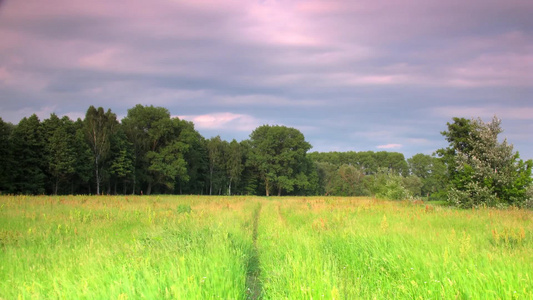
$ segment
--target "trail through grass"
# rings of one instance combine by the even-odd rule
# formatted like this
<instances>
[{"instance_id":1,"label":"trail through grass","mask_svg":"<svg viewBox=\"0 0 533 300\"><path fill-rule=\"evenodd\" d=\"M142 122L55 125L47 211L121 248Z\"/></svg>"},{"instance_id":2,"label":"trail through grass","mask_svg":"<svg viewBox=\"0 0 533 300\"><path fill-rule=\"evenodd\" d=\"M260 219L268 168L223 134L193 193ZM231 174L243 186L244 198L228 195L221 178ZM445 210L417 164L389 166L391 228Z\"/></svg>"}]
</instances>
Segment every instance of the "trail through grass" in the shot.
<instances>
[{"instance_id":1,"label":"trail through grass","mask_svg":"<svg viewBox=\"0 0 533 300\"><path fill-rule=\"evenodd\" d=\"M257 248L258 226L259 219L262 206L259 202L254 210L253 217L252 242L253 244L249 254L248 263L246 283L246 288L247 298L253 300L261 298L262 287L260 279L261 270L260 266L258 249Z\"/></svg>"},{"instance_id":2,"label":"trail through grass","mask_svg":"<svg viewBox=\"0 0 533 300\"><path fill-rule=\"evenodd\" d=\"M490 209L466 210L360 198L346 198L296 197L292 198L179 196L107 197L47 197L1 196L0 204L0 299L101 299L155 298L160 299L422 299L533 299L533 212L515 209L503 210Z\"/></svg>"}]
</instances>

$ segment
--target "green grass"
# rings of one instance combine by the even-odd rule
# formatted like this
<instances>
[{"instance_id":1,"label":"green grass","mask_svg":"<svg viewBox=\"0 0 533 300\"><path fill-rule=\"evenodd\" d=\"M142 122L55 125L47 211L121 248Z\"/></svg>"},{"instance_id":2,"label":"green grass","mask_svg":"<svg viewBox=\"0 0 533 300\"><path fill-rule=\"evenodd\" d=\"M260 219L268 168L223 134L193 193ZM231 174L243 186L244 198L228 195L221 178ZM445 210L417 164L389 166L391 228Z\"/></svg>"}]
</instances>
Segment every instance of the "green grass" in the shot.
<instances>
[{"instance_id":1,"label":"green grass","mask_svg":"<svg viewBox=\"0 0 533 300\"><path fill-rule=\"evenodd\" d=\"M53 197L1 196L0 204L0 299L138 299L390 299L533 299L533 212L515 209L501 210L492 209L458 210L447 207L359 198L296 197L292 198L169 196L145 196L99 197L77 196Z\"/></svg>"}]
</instances>

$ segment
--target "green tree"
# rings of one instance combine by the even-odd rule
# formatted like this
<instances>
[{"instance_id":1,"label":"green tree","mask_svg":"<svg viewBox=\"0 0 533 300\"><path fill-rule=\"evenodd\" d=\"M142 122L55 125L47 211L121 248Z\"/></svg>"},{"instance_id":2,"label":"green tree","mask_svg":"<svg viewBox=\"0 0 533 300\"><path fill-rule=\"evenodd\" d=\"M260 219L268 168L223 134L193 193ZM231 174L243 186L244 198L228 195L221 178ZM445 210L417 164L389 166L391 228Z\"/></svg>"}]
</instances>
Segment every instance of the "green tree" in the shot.
<instances>
[{"instance_id":1,"label":"green tree","mask_svg":"<svg viewBox=\"0 0 533 300\"><path fill-rule=\"evenodd\" d=\"M188 188L184 185L191 180L197 181L193 184L199 184L203 187L203 179L198 173L203 171L204 142L202 137L195 131L192 123L176 118L171 118L169 111L161 107L137 105L129 110L127 117L121 120L128 138L133 145L133 154L135 170L133 178L134 191L136 185L146 185L146 194L151 194L153 188L163 187L171 192L175 191L177 182L179 193L184 187L186 192L198 191L194 188Z\"/></svg>"},{"instance_id":2,"label":"green tree","mask_svg":"<svg viewBox=\"0 0 533 300\"><path fill-rule=\"evenodd\" d=\"M159 151L150 151L147 153L147 157L150 162L149 170L153 175L153 182L157 184L164 184L168 189L173 190L177 177L188 180L187 173L187 164L184 158L184 153L186 153L189 145L176 140L160 148ZM147 193L151 192L149 189Z\"/></svg>"},{"instance_id":3,"label":"green tree","mask_svg":"<svg viewBox=\"0 0 533 300\"><path fill-rule=\"evenodd\" d=\"M12 175L10 171L14 165L12 157L12 149L11 140L10 136L14 126L12 124L4 122L0 117L0 194L7 192L10 188Z\"/></svg>"},{"instance_id":4,"label":"green tree","mask_svg":"<svg viewBox=\"0 0 533 300\"><path fill-rule=\"evenodd\" d=\"M46 177L44 171L45 167L43 130L42 125L38 117L34 114L28 118L23 118L19 123L12 131L11 141L14 165L11 171L13 178L13 183L10 190L14 193L29 194L41 194L45 192L44 184Z\"/></svg>"},{"instance_id":5,"label":"green tree","mask_svg":"<svg viewBox=\"0 0 533 300\"><path fill-rule=\"evenodd\" d=\"M471 120L454 117L452 123L447 122L448 131L443 131L441 133L449 143L448 147L436 150L436 154L442 158L448 169L449 179L454 177L457 170L455 158L459 152L468 153L471 151L471 146L469 142L469 136L472 131L472 127Z\"/></svg>"},{"instance_id":6,"label":"green tree","mask_svg":"<svg viewBox=\"0 0 533 300\"><path fill-rule=\"evenodd\" d=\"M58 193L60 183L67 180L73 175L75 171L76 153L74 147L74 140L75 136L72 133L73 122L67 117L59 119L57 115L52 113L49 119L43 121L45 148L44 146L46 160L47 170L51 177L53 189L53 194L57 195Z\"/></svg>"},{"instance_id":7,"label":"green tree","mask_svg":"<svg viewBox=\"0 0 533 300\"><path fill-rule=\"evenodd\" d=\"M239 184L241 176L244 169L244 154L240 144L234 139L228 144L228 151L226 161L226 170L228 178L228 195L231 195L232 184Z\"/></svg>"},{"instance_id":8,"label":"green tree","mask_svg":"<svg viewBox=\"0 0 533 300\"><path fill-rule=\"evenodd\" d=\"M473 120L462 124L468 124L468 132L456 130L456 124L448 124L449 131L442 133L450 143L449 148L438 150L441 154L448 155L454 154L452 164L455 168L450 174L450 188L448 194L449 201L461 207L474 207L482 205L494 206L500 203L510 205L522 205L527 199L526 193L532 182L531 173L533 161L524 161L520 159L518 152L513 152L513 146L506 141L498 142L498 135L503 131L500 126L501 122L495 116L490 123L484 123L481 119ZM465 129L465 126L459 128Z\"/></svg>"},{"instance_id":9,"label":"green tree","mask_svg":"<svg viewBox=\"0 0 533 300\"><path fill-rule=\"evenodd\" d=\"M339 167L337 171L338 177L335 195L352 196L360 195L364 194L364 190L363 181L365 176L363 172L359 169L352 165L344 164Z\"/></svg>"},{"instance_id":10,"label":"green tree","mask_svg":"<svg viewBox=\"0 0 533 300\"><path fill-rule=\"evenodd\" d=\"M122 121L126 133L134 148L134 163L135 169L133 181L133 190L134 192L139 181L147 183L146 193L150 194L158 172L161 169L155 166L150 169L152 163L158 164L161 157L157 155L173 133L173 124L168 110L162 107L145 106L139 104L128 110L128 114ZM167 155L173 151L166 151ZM148 155L149 151L153 154Z\"/></svg>"},{"instance_id":11,"label":"green tree","mask_svg":"<svg viewBox=\"0 0 533 300\"><path fill-rule=\"evenodd\" d=\"M414 196L419 197L422 193L423 182L422 181L418 176L414 175L410 175L402 178L402 186L408 191L410 196Z\"/></svg>"},{"instance_id":12,"label":"green tree","mask_svg":"<svg viewBox=\"0 0 533 300\"><path fill-rule=\"evenodd\" d=\"M251 148L251 161L258 171L265 184L266 195L269 196L271 189L277 188L278 196L280 196L283 190L290 192L297 186L305 183L306 176L302 172L302 167L305 161L306 152L312 147L305 139L302 133L296 129L283 126L276 126L264 125L255 129L250 136Z\"/></svg>"},{"instance_id":13,"label":"green tree","mask_svg":"<svg viewBox=\"0 0 533 300\"><path fill-rule=\"evenodd\" d=\"M78 193L86 194L91 194L91 178L93 177L94 171L93 154L86 135L84 121L79 118L74 124L72 135L74 136L73 141L73 147L76 154L76 160L74 166L75 171L71 179L71 194Z\"/></svg>"},{"instance_id":14,"label":"green tree","mask_svg":"<svg viewBox=\"0 0 533 300\"><path fill-rule=\"evenodd\" d=\"M208 149L209 171L209 195L213 195L213 185L220 187L224 185L223 181L225 180L226 176L226 169L225 158L226 146L219 136L206 140L207 151Z\"/></svg>"},{"instance_id":15,"label":"green tree","mask_svg":"<svg viewBox=\"0 0 533 300\"><path fill-rule=\"evenodd\" d=\"M313 161L316 165L318 173L319 181L319 185L323 194L328 195L337 195L336 186L337 188L337 183L336 183L338 176L337 172L338 168L337 166L329 162L323 161L316 161L314 156ZM317 152L311 153L316 155Z\"/></svg>"},{"instance_id":16,"label":"green tree","mask_svg":"<svg viewBox=\"0 0 533 300\"><path fill-rule=\"evenodd\" d=\"M175 118L174 120L179 131L177 135L180 141L181 141L189 146L187 151L184 155L184 158L187 163L187 177L177 177L178 187L178 191L180 194L184 193L193 194L202 194L206 185L206 177L208 164L206 143L204 137L197 131L196 131L192 122Z\"/></svg>"},{"instance_id":17,"label":"green tree","mask_svg":"<svg viewBox=\"0 0 533 300\"><path fill-rule=\"evenodd\" d=\"M366 175L368 175L375 174L378 170L378 162L376 161L376 157L374 152L370 151L365 151L367 152L359 152L357 156L357 160L356 164L361 168Z\"/></svg>"},{"instance_id":18,"label":"green tree","mask_svg":"<svg viewBox=\"0 0 533 300\"><path fill-rule=\"evenodd\" d=\"M419 153L408 159L410 174L418 177L421 181L422 185L420 190L420 194L414 194L417 196L425 196L429 197L431 194L443 191L446 187L445 183L446 181L446 167L442 160L442 159L428 155Z\"/></svg>"},{"instance_id":19,"label":"green tree","mask_svg":"<svg viewBox=\"0 0 533 300\"><path fill-rule=\"evenodd\" d=\"M90 106L86 113L85 120L84 120L86 136L92 151L93 159L95 168L96 194L100 196L100 192L102 177L102 166L109 153L111 136L112 136L118 124L116 116L109 108L107 112L100 106L97 110L94 106Z\"/></svg>"},{"instance_id":20,"label":"green tree","mask_svg":"<svg viewBox=\"0 0 533 300\"><path fill-rule=\"evenodd\" d=\"M368 180L367 184L369 185L370 192L378 198L394 200L403 200L413 195L409 191L404 184L404 177L398 174L389 168L382 167L378 169L378 171L374 176L366 177Z\"/></svg>"},{"instance_id":21,"label":"green tree","mask_svg":"<svg viewBox=\"0 0 533 300\"><path fill-rule=\"evenodd\" d=\"M251 141L247 138L239 143L243 152L244 160L244 168L242 173L240 183L241 181L240 188L242 194L251 195L256 195L263 194L264 190L260 191L261 182L264 181L257 170L255 163L252 159L253 154L252 149Z\"/></svg>"},{"instance_id":22,"label":"green tree","mask_svg":"<svg viewBox=\"0 0 533 300\"><path fill-rule=\"evenodd\" d=\"M117 194L117 182L118 180L122 181L123 189L123 194L126 194L127 182L128 178L132 175L134 170L133 147L132 143L128 141L127 137L121 125L111 139L111 153L109 161L110 165L110 173L115 177L114 184L114 193Z\"/></svg>"}]
</instances>

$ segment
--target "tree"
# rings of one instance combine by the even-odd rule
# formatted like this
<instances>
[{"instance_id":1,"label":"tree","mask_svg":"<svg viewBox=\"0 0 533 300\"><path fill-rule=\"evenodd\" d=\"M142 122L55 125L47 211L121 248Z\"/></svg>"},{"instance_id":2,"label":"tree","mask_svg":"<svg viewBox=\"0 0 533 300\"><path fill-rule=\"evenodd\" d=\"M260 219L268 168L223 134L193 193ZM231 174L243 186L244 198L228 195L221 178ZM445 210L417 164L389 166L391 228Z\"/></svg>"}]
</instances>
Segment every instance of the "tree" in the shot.
<instances>
[{"instance_id":1,"label":"tree","mask_svg":"<svg viewBox=\"0 0 533 300\"><path fill-rule=\"evenodd\" d=\"M359 169L352 165L344 164L338 168L337 173L338 177L336 189L336 195L351 196L361 195L364 193L363 180L365 176L363 172Z\"/></svg>"},{"instance_id":2,"label":"tree","mask_svg":"<svg viewBox=\"0 0 533 300\"><path fill-rule=\"evenodd\" d=\"M384 167L380 167L375 175L367 178L369 178L367 184L369 185L369 189L372 194L378 198L394 200L403 200L413 195L409 191L405 186L404 178L392 170ZM406 183L411 184L411 181Z\"/></svg>"},{"instance_id":3,"label":"tree","mask_svg":"<svg viewBox=\"0 0 533 300\"><path fill-rule=\"evenodd\" d=\"M224 143L219 136L206 140L206 144L208 152L209 170L209 195L212 195L213 185L214 182L219 185L225 178L225 165L224 161L225 147Z\"/></svg>"},{"instance_id":4,"label":"tree","mask_svg":"<svg viewBox=\"0 0 533 300\"><path fill-rule=\"evenodd\" d=\"M72 135L74 136L73 141L73 147L76 154L76 160L74 166L74 174L71 179L71 193L74 194L74 191L91 194L91 178L93 177L94 171L93 154L86 135L84 122L79 117L78 120L74 123Z\"/></svg>"},{"instance_id":5,"label":"tree","mask_svg":"<svg viewBox=\"0 0 533 300\"><path fill-rule=\"evenodd\" d=\"M168 189L173 190L177 177L187 180L187 164L183 156L183 154L188 150L188 145L176 140L161 148L160 151L150 151L147 153L147 157L150 162L149 171L152 172L154 177L153 182L157 184L164 184ZM151 192L149 189L147 193Z\"/></svg>"},{"instance_id":6,"label":"tree","mask_svg":"<svg viewBox=\"0 0 533 300\"><path fill-rule=\"evenodd\" d=\"M442 159L428 155L419 153L408 159L410 174L419 178L422 185L420 189L420 193L414 195L418 196L420 195L429 197L431 194L436 193L445 189L446 167L443 162Z\"/></svg>"},{"instance_id":7,"label":"tree","mask_svg":"<svg viewBox=\"0 0 533 300\"><path fill-rule=\"evenodd\" d=\"M498 142L498 135L503 131L500 126L501 121L494 117L490 123L484 123L481 119L473 120L466 122L462 119L454 118L455 124L448 124L449 131L441 133L446 137L450 144L448 148L438 150L445 157L453 154L453 160L451 164L454 168L450 174L450 188L448 194L449 201L461 207L476 207L482 205L494 206L498 204L515 205L520 205L525 202L527 197L526 192L532 181L531 172L533 164L531 160L525 161L521 160L518 153L513 151L513 146L506 141Z\"/></svg>"},{"instance_id":8,"label":"tree","mask_svg":"<svg viewBox=\"0 0 533 300\"><path fill-rule=\"evenodd\" d=\"M106 159L109 153L111 137L115 130L118 123L116 116L109 108L107 112L100 106L97 110L94 106L90 106L86 114L85 120L84 120L86 136L91 148L95 167L96 194L100 196L100 191L102 176L101 178L102 172L101 168L105 159Z\"/></svg>"},{"instance_id":9,"label":"tree","mask_svg":"<svg viewBox=\"0 0 533 300\"><path fill-rule=\"evenodd\" d=\"M252 152L251 161L256 168L264 182L266 194L269 197L271 189L276 188L280 197L282 190L290 192L298 185L303 184L306 178L301 169L305 159L305 155L312 146L305 139L302 133L296 129L283 126L276 126L264 125L255 129L250 136L251 148Z\"/></svg>"},{"instance_id":10,"label":"tree","mask_svg":"<svg viewBox=\"0 0 533 300\"><path fill-rule=\"evenodd\" d=\"M329 162L321 161L317 161L313 159L313 162L316 164L319 181L319 186L322 188L321 192L327 195L337 195L337 189L336 191L337 184L336 182L338 177L337 170L339 169L335 165ZM310 154L316 154L316 152Z\"/></svg>"},{"instance_id":11,"label":"tree","mask_svg":"<svg viewBox=\"0 0 533 300\"><path fill-rule=\"evenodd\" d=\"M186 193L192 194L194 193L198 194L203 193L206 186L206 181L207 167L208 163L206 143L204 137L197 131L196 131L192 122L175 118L174 121L179 131L178 136L179 140L188 145L188 149L186 153L184 153L184 158L187 163L187 177L178 177L177 181L179 185L178 190L179 194Z\"/></svg>"},{"instance_id":12,"label":"tree","mask_svg":"<svg viewBox=\"0 0 533 300\"><path fill-rule=\"evenodd\" d=\"M375 161L377 162L378 168L386 168L394 173L406 176L408 171L408 166L405 159L404 154L396 152L391 152L381 151L376 153L375 154Z\"/></svg>"},{"instance_id":13,"label":"tree","mask_svg":"<svg viewBox=\"0 0 533 300\"><path fill-rule=\"evenodd\" d=\"M11 171L13 179L12 187L10 188L11 192L25 194L41 194L45 192L44 183L46 177L44 171L44 145L42 125L38 117L34 114L28 118L23 118L13 130L11 138L14 166Z\"/></svg>"},{"instance_id":14,"label":"tree","mask_svg":"<svg viewBox=\"0 0 533 300\"><path fill-rule=\"evenodd\" d=\"M203 179L198 174L199 170L203 170L203 138L195 131L192 123L176 118L171 118L170 113L167 109L160 107L137 105L129 110L127 117L121 120L128 138L133 145L133 155L135 170L133 174L133 191L137 185L146 187L146 194L151 194L153 188L157 189L159 185L174 192L177 182L180 194L184 184L191 180L199 184L203 183ZM186 193L194 190L185 188Z\"/></svg>"},{"instance_id":15,"label":"tree","mask_svg":"<svg viewBox=\"0 0 533 300\"><path fill-rule=\"evenodd\" d=\"M53 113L48 120L43 121L45 145L44 150L45 150L47 170L51 177L53 189L53 194L58 195L59 184L70 177L75 171L76 154L74 147L74 136L71 129L73 125L72 121L67 116L60 119Z\"/></svg>"},{"instance_id":16,"label":"tree","mask_svg":"<svg viewBox=\"0 0 533 300\"><path fill-rule=\"evenodd\" d=\"M128 110L128 114L122 121L129 139L133 143L134 151L134 162L135 170L134 174L133 191L135 191L135 187L139 180L147 182L146 193L150 194L158 172L159 168L154 166L150 169L152 163L158 163L158 160L150 161L150 159L155 159L157 154L169 139L173 132L173 124L168 110L162 107L145 106L139 104ZM153 153L148 157L149 152Z\"/></svg>"},{"instance_id":17,"label":"tree","mask_svg":"<svg viewBox=\"0 0 533 300\"><path fill-rule=\"evenodd\" d=\"M110 163L110 173L115 177L114 184L114 193L116 194L117 181L121 179L123 186L123 194L126 194L126 182L128 178L133 174L134 169L133 148L133 144L129 142L126 136L122 127L119 127L116 133L112 136L111 141L111 153L109 161Z\"/></svg>"},{"instance_id":18,"label":"tree","mask_svg":"<svg viewBox=\"0 0 533 300\"><path fill-rule=\"evenodd\" d=\"M11 140L10 136L13 129L13 125L9 123L5 123L0 117L0 194L9 190L11 182L12 175L10 171L13 165Z\"/></svg>"},{"instance_id":19,"label":"tree","mask_svg":"<svg viewBox=\"0 0 533 300\"><path fill-rule=\"evenodd\" d=\"M241 175L244 169L244 155L240 144L234 139L228 144L228 150L226 162L226 170L228 178L229 185L228 186L228 195L232 195L231 194L232 183L238 184L240 180Z\"/></svg>"},{"instance_id":20,"label":"tree","mask_svg":"<svg viewBox=\"0 0 533 300\"><path fill-rule=\"evenodd\" d=\"M371 151L368 151L364 152L359 152L357 156L357 164L364 172L367 175L375 174L378 170L378 163L376 160L376 155Z\"/></svg>"},{"instance_id":21,"label":"tree","mask_svg":"<svg viewBox=\"0 0 533 300\"><path fill-rule=\"evenodd\" d=\"M410 196L420 196L422 193L423 182L422 181L418 176L414 175L408 175L410 176L403 177L402 180L402 186L408 191Z\"/></svg>"}]
</instances>

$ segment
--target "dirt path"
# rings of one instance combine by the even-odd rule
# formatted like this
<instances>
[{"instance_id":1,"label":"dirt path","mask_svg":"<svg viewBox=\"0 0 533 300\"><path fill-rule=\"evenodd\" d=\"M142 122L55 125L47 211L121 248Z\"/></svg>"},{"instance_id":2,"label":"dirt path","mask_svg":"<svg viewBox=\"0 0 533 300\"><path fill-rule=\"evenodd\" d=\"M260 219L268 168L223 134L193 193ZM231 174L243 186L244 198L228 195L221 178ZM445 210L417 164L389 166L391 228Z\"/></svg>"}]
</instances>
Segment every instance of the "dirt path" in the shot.
<instances>
[{"instance_id":1,"label":"dirt path","mask_svg":"<svg viewBox=\"0 0 533 300\"><path fill-rule=\"evenodd\" d=\"M253 220L252 238L253 244L248 263L246 283L246 292L247 298L252 300L261 299L261 295L262 287L260 279L260 267L258 250L257 249L258 223L262 206L259 202L258 205L255 209L252 216Z\"/></svg>"}]
</instances>

